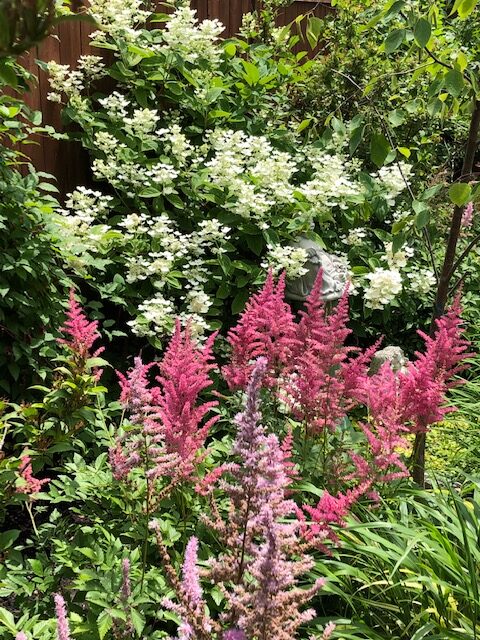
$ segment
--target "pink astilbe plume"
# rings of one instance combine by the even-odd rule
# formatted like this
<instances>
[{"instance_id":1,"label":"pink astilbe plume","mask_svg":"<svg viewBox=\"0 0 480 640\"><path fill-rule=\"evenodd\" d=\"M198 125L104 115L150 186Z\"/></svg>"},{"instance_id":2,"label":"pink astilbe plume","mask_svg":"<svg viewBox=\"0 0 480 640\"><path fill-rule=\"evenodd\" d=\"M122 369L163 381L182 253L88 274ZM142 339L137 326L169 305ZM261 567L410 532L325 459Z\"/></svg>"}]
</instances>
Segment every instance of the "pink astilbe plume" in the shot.
<instances>
[{"instance_id":1,"label":"pink astilbe plume","mask_svg":"<svg viewBox=\"0 0 480 640\"><path fill-rule=\"evenodd\" d=\"M371 483L367 482L359 485L353 489L349 489L344 493L338 493L336 497L332 495L326 490L325 490L316 506L303 505L303 508L310 517L311 521L309 523L303 522L302 531L304 538L313 542L322 549L326 550L323 544L325 540L329 539L334 542L338 542L338 538L332 526L344 527L346 523L346 519L349 514L352 507L357 501L369 491Z\"/></svg>"},{"instance_id":2,"label":"pink astilbe plume","mask_svg":"<svg viewBox=\"0 0 480 640\"><path fill-rule=\"evenodd\" d=\"M71 640L70 631L68 622L66 606L65 601L60 594L54 594L55 611L56 615L57 623L57 640Z\"/></svg>"},{"instance_id":3,"label":"pink astilbe plume","mask_svg":"<svg viewBox=\"0 0 480 640\"><path fill-rule=\"evenodd\" d=\"M460 363L472 354L468 353L470 343L462 336L462 327L460 298L457 297L448 312L436 321L436 331L433 337L429 336L422 331L418 332L425 342L425 349L423 353L417 352L415 361L410 363L406 373L399 375L401 385L400 400L404 420L411 423L414 432L425 432L430 425L442 420L453 408L445 406L445 398L447 390L460 383L454 377L468 366Z\"/></svg>"},{"instance_id":4,"label":"pink astilbe plume","mask_svg":"<svg viewBox=\"0 0 480 640\"><path fill-rule=\"evenodd\" d=\"M132 427L124 435L117 437L115 445L108 451L114 477L119 480L127 477L132 469L139 467L145 468L149 479L154 480L161 477L170 476L175 482L191 477L201 459L199 452L204 445L208 432L220 416L214 416L205 420L206 415L217 405L217 401L202 402L200 396L212 383L209 374L214 367L212 349L216 334L211 335L203 347L198 346L192 338L188 327L183 330L177 321L175 332L161 362L144 364L140 358L135 358L133 368L125 375L119 374L121 390L120 401ZM155 365L161 372L156 378L157 385L151 386L147 375Z\"/></svg>"},{"instance_id":5,"label":"pink astilbe plume","mask_svg":"<svg viewBox=\"0 0 480 640\"><path fill-rule=\"evenodd\" d=\"M267 385L276 385L276 377L288 363L295 348L295 325L292 313L288 304L284 301L285 281L285 274L281 275L276 284L271 270L262 289L251 297L238 323L228 334L228 341L231 347L231 362L223 368L222 372L228 384L231 389L244 389L247 385L254 367L254 361L260 357L265 357L268 363L265 381Z\"/></svg>"},{"instance_id":6,"label":"pink astilbe plume","mask_svg":"<svg viewBox=\"0 0 480 640\"><path fill-rule=\"evenodd\" d=\"M322 272L320 271L306 303L306 310L300 312L301 319L297 327L297 347L284 377L280 394L291 409L298 420L304 422L307 432L311 435L319 433L326 429L334 430L340 421L354 404L349 392L352 385L352 378L355 370L359 376L363 360L359 361L355 369L350 365L349 354L353 349L344 345L346 338L352 332L346 327L349 319L347 288L333 311L328 315L321 298L322 282Z\"/></svg>"},{"instance_id":7,"label":"pink astilbe plume","mask_svg":"<svg viewBox=\"0 0 480 640\"><path fill-rule=\"evenodd\" d=\"M103 347L99 347L93 352L91 351L94 344L101 336L98 330L98 321L89 321L83 309L76 299L73 288L71 289L69 300L69 308L67 312L67 319L60 331L67 337L58 339L58 343L63 345L68 348L71 352L83 361L89 358L96 357L105 350Z\"/></svg>"},{"instance_id":8,"label":"pink astilbe plume","mask_svg":"<svg viewBox=\"0 0 480 640\"><path fill-rule=\"evenodd\" d=\"M200 394L213 384L208 374L215 368L212 350L217 333L210 335L203 347L199 347L192 338L189 328L182 329L179 321L177 321L175 332L160 365L160 374L156 379L160 384L161 392L158 397L158 418L164 430L167 452L178 454L185 465L185 474L192 473L188 463L193 463L197 452L203 445L210 429L218 420L220 416L214 416L203 423L206 414L217 405L217 401L200 402Z\"/></svg>"},{"instance_id":9,"label":"pink astilbe plume","mask_svg":"<svg viewBox=\"0 0 480 640\"><path fill-rule=\"evenodd\" d=\"M463 213L461 223L462 227L467 228L472 226L474 214L474 206L473 202L469 202L466 206Z\"/></svg>"},{"instance_id":10,"label":"pink astilbe plume","mask_svg":"<svg viewBox=\"0 0 480 640\"><path fill-rule=\"evenodd\" d=\"M21 462L19 470L19 475L23 482L22 485L16 488L16 492L19 493L27 494L33 497L42 490L42 486L50 481L50 478L40 479L33 477L33 471L31 463L31 457L27 455L21 456Z\"/></svg>"},{"instance_id":11,"label":"pink astilbe plume","mask_svg":"<svg viewBox=\"0 0 480 640\"><path fill-rule=\"evenodd\" d=\"M16 640L28 640L26 634L24 632L20 632L16 634L15 639Z\"/></svg>"}]
</instances>

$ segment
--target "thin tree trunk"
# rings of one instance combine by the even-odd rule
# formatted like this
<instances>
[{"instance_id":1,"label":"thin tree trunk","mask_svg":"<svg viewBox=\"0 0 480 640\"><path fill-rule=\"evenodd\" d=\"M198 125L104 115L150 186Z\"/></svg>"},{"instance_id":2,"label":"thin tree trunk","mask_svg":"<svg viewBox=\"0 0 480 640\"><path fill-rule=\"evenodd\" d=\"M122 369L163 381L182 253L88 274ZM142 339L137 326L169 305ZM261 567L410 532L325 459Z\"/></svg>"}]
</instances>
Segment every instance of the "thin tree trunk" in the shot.
<instances>
[{"instance_id":1,"label":"thin tree trunk","mask_svg":"<svg viewBox=\"0 0 480 640\"><path fill-rule=\"evenodd\" d=\"M461 228L462 218L464 210L464 206L455 206L452 217L444 260L440 276L434 305L434 309L430 331L430 335L435 334L436 320L444 314L450 288L450 284L455 270L456 251ZM480 126L480 100L474 100L469 132L462 169L461 179L471 176L473 171ZM425 481L425 461L426 433L418 433L415 439L412 457L412 478L423 488Z\"/></svg>"}]
</instances>

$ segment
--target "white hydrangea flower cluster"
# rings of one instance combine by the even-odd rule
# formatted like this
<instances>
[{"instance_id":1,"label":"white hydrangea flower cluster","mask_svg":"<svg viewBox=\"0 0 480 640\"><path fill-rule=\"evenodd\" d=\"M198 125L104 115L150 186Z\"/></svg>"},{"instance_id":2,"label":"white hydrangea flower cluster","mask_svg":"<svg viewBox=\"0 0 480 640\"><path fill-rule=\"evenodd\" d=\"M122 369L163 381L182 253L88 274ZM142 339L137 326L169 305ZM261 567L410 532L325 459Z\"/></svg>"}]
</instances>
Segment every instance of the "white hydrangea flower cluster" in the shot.
<instances>
[{"instance_id":1,"label":"white hydrangea flower cluster","mask_svg":"<svg viewBox=\"0 0 480 640\"><path fill-rule=\"evenodd\" d=\"M263 269L272 269L275 274L285 271L287 278L294 279L301 277L309 272L305 265L308 259L307 251L301 247L276 245L270 248L264 260L261 265Z\"/></svg>"},{"instance_id":2,"label":"white hydrangea flower cluster","mask_svg":"<svg viewBox=\"0 0 480 640\"><path fill-rule=\"evenodd\" d=\"M139 138L143 138L155 130L160 117L157 110L153 110L146 108L138 108L133 111L132 117L124 117L123 120L124 127L126 132Z\"/></svg>"},{"instance_id":3,"label":"white hydrangea flower cluster","mask_svg":"<svg viewBox=\"0 0 480 640\"><path fill-rule=\"evenodd\" d=\"M406 246L400 249L393 253L393 242L385 243L385 255L383 258L391 269L402 269L406 267L410 258L412 258L414 254L414 250L412 247Z\"/></svg>"},{"instance_id":4,"label":"white hydrangea flower cluster","mask_svg":"<svg viewBox=\"0 0 480 640\"><path fill-rule=\"evenodd\" d=\"M358 169L358 162L347 158L341 154L337 154L312 148L310 149L306 160L313 165L314 173L311 180L300 187L301 192L317 211L322 212L338 205L341 209L346 209L349 203L357 201L362 194L364 188L352 177Z\"/></svg>"},{"instance_id":5,"label":"white hydrangea flower cluster","mask_svg":"<svg viewBox=\"0 0 480 640\"><path fill-rule=\"evenodd\" d=\"M64 94L69 98L74 95L79 95L84 87L84 78L82 72L77 70L71 70L70 65L60 64L52 60L47 65L47 69L49 76L49 83L52 90L47 96L47 99L52 102L56 102L60 103L62 99L62 94Z\"/></svg>"},{"instance_id":6,"label":"white hydrangea flower cluster","mask_svg":"<svg viewBox=\"0 0 480 640\"><path fill-rule=\"evenodd\" d=\"M215 67L220 61L222 51L216 42L225 28L219 20L204 20L199 24L196 15L196 11L187 6L179 6L166 24L163 36L166 47L189 63L194 63L199 59L207 61L211 67Z\"/></svg>"},{"instance_id":7,"label":"white hydrangea flower cluster","mask_svg":"<svg viewBox=\"0 0 480 640\"><path fill-rule=\"evenodd\" d=\"M92 55L83 55L78 59L77 69L72 70L70 65L60 64L53 60L47 63L47 71L49 75L49 83L52 90L47 96L48 101L61 103L63 93L69 100L75 99L78 101L82 90L92 82L106 74L105 66L101 57Z\"/></svg>"},{"instance_id":8,"label":"white hydrangea flower cluster","mask_svg":"<svg viewBox=\"0 0 480 640\"><path fill-rule=\"evenodd\" d=\"M99 100L99 102L105 109L108 114L110 119L115 120L124 120L127 116L128 112L128 108L130 105L130 101L123 95L116 91L114 91L108 96Z\"/></svg>"},{"instance_id":9,"label":"white hydrangea flower cluster","mask_svg":"<svg viewBox=\"0 0 480 640\"><path fill-rule=\"evenodd\" d=\"M402 278L400 272L396 269L385 269L381 267L377 267L374 271L364 276L369 280L369 284L366 288L364 294L365 306L371 309L382 309L387 305L391 303L402 290Z\"/></svg>"},{"instance_id":10,"label":"white hydrangea flower cluster","mask_svg":"<svg viewBox=\"0 0 480 640\"><path fill-rule=\"evenodd\" d=\"M79 186L74 192L68 194L66 204L67 209L60 209L52 220L54 231L62 240L62 248L74 255L79 256L74 260L77 266L82 267L84 263L82 255L100 251L107 235L111 230L110 226L98 222L97 219L104 215L110 208L113 197L104 195L99 192Z\"/></svg>"},{"instance_id":11,"label":"white hydrangea flower cluster","mask_svg":"<svg viewBox=\"0 0 480 640\"><path fill-rule=\"evenodd\" d=\"M185 166L194 152L193 146L178 124L175 123L166 128L161 128L156 131L156 135L160 137L164 144L166 152L170 154L175 163L180 166Z\"/></svg>"},{"instance_id":12,"label":"white hydrangea flower cluster","mask_svg":"<svg viewBox=\"0 0 480 640\"><path fill-rule=\"evenodd\" d=\"M436 280L434 272L429 269L424 269L417 267L412 267L407 276L409 280L409 286L412 291L421 295L428 295L436 285Z\"/></svg>"},{"instance_id":13,"label":"white hydrangea flower cluster","mask_svg":"<svg viewBox=\"0 0 480 640\"><path fill-rule=\"evenodd\" d=\"M272 146L268 139L262 136L250 136L243 131L215 130L208 135L207 141L214 150L214 155L206 164L208 177L212 185L227 191L230 197L225 206L243 218L254 218L261 228L268 228L267 214L271 208L277 204L293 201L293 188L289 181L297 170L296 163L289 153L279 151Z\"/></svg>"},{"instance_id":14,"label":"white hydrangea flower cluster","mask_svg":"<svg viewBox=\"0 0 480 640\"><path fill-rule=\"evenodd\" d=\"M99 158L95 159L92 164L93 173L96 178L107 180L114 188L121 189L127 186L130 190L126 193L130 197L134 197L138 191L151 187L158 189L159 193L166 194L174 193L174 182L178 176L178 172L173 165L165 163L159 162L150 166L124 160L119 155L120 147L118 147L117 152L107 160Z\"/></svg>"},{"instance_id":15,"label":"white hydrangea flower cluster","mask_svg":"<svg viewBox=\"0 0 480 640\"><path fill-rule=\"evenodd\" d=\"M395 204L395 200L407 187L410 183L409 177L411 176L412 170L411 166L404 162L400 162L382 167L378 172L377 177L383 187L384 193L389 206L393 206Z\"/></svg>"},{"instance_id":16,"label":"white hydrangea flower cluster","mask_svg":"<svg viewBox=\"0 0 480 640\"><path fill-rule=\"evenodd\" d=\"M365 239L367 236L367 230L363 227L357 227L348 231L347 235L342 237L342 240L344 243L353 247L360 246L364 243Z\"/></svg>"},{"instance_id":17,"label":"white hydrangea flower cluster","mask_svg":"<svg viewBox=\"0 0 480 640\"><path fill-rule=\"evenodd\" d=\"M104 41L103 31L114 38L121 37L129 41L135 41L139 36L141 32L138 30L138 26L144 23L152 12L142 8L146 5L143 0L90 0L89 7L89 13L100 27L101 31L94 32L91 36L93 43L99 43Z\"/></svg>"}]
</instances>

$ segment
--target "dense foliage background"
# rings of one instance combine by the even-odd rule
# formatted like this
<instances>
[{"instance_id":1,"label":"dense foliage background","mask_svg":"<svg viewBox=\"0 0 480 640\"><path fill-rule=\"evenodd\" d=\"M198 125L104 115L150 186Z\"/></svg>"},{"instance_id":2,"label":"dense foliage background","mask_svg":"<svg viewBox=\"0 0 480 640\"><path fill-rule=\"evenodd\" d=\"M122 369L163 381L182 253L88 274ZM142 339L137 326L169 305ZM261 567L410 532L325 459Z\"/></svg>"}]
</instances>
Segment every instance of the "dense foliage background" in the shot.
<instances>
[{"instance_id":1,"label":"dense foliage background","mask_svg":"<svg viewBox=\"0 0 480 640\"><path fill-rule=\"evenodd\" d=\"M69 4L0 2L0 222L3 230L0 263L1 416L0 421L0 639L157 638L237 640L475 638L480 631L478 573L478 341L479 275L478 183L480 10L474 0L335 2L336 12L323 20L308 14L287 27L277 28L274 16L286 2L267 1L245 16L241 34L225 41L218 20L199 22L187 2L167 2L161 14L139 0L94 0L75 17ZM56 135L23 101L33 79L20 65L17 56L45 36L59 18L95 21L94 55L82 55L75 69L46 59L38 64L50 74L50 100L60 103L67 132L89 152L92 179L59 202L54 177L34 171L27 157L33 134ZM307 301L287 297L301 279L313 286ZM317 275L304 241L314 242L324 270ZM338 284L336 300L322 301L321 291L331 279ZM378 360L378 349L394 345L397 359Z\"/></svg>"}]
</instances>

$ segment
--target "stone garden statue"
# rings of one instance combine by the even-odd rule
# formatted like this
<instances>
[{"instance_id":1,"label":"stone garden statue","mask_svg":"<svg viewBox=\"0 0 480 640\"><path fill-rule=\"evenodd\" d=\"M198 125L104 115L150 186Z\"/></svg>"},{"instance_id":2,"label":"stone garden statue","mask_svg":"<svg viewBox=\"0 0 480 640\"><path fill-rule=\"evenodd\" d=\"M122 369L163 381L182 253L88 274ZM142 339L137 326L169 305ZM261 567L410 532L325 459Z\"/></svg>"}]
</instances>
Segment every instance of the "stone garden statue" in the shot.
<instances>
[{"instance_id":1,"label":"stone garden statue","mask_svg":"<svg viewBox=\"0 0 480 640\"><path fill-rule=\"evenodd\" d=\"M404 373L407 371L408 361L403 350L398 346L391 345L380 350L376 351L372 359L369 371L370 376L377 373L385 362L390 362L393 373L397 373L399 372Z\"/></svg>"},{"instance_id":2,"label":"stone garden statue","mask_svg":"<svg viewBox=\"0 0 480 640\"><path fill-rule=\"evenodd\" d=\"M318 273L321 268L323 272L322 289L322 297L324 301L334 301L339 299L342 295L348 279L348 270L346 265L340 257L328 253L317 243L309 239L302 237L292 245L303 249L308 253L308 259L304 267L309 271L304 275L292 280L287 280L285 296L289 300L302 302L306 300L312 289Z\"/></svg>"}]
</instances>

